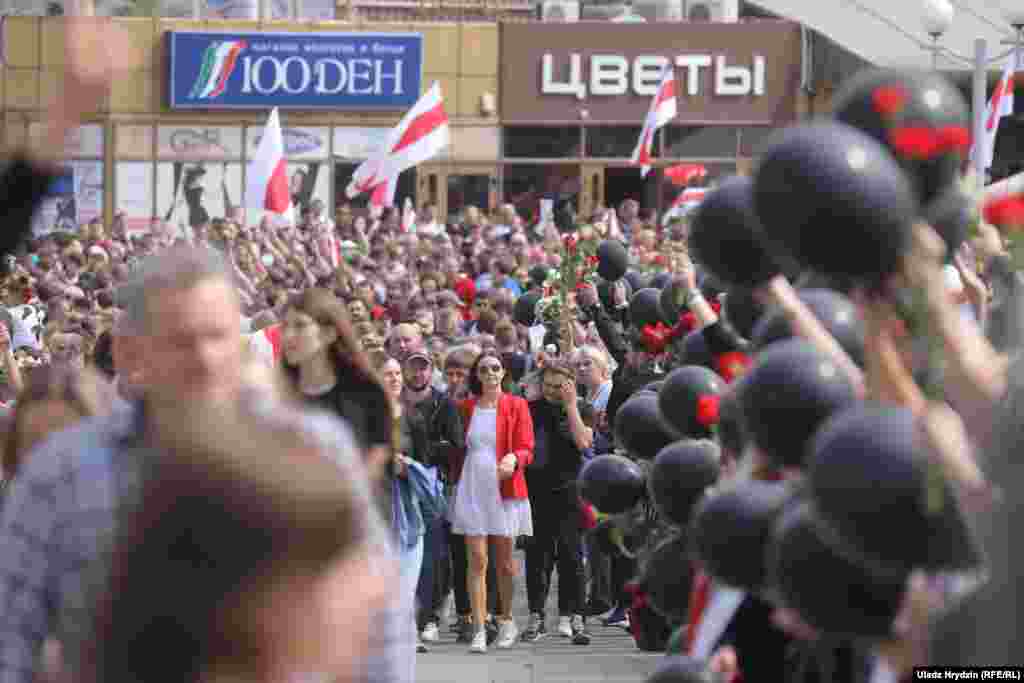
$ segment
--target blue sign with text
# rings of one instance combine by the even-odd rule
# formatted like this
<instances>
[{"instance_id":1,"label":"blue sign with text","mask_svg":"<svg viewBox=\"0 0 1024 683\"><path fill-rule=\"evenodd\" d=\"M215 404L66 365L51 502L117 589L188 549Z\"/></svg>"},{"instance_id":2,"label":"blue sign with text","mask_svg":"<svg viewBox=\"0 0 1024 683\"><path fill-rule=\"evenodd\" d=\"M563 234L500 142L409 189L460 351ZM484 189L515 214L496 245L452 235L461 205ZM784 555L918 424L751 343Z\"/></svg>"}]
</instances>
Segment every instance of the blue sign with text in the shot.
<instances>
[{"instance_id":1,"label":"blue sign with text","mask_svg":"<svg viewBox=\"0 0 1024 683\"><path fill-rule=\"evenodd\" d=\"M410 108L420 96L423 58L421 34L385 33L243 33L168 32L169 104L172 109L268 109L274 107L297 109L334 109L389 110Z\"/></svg>"}]
</instances>

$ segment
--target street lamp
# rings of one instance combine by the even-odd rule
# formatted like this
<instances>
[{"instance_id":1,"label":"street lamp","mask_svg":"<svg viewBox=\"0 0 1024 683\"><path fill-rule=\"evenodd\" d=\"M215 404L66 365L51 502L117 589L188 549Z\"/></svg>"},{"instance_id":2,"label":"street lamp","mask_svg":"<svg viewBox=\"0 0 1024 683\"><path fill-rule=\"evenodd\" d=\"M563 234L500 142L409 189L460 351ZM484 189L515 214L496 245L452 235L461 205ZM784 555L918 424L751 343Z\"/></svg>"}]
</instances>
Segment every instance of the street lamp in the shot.
<instances>
[{"instance_id":1,"label":"street lamp","mask_svg":"<svg viewBox=\"0 0 1024 683\"><path fill-rule=\"evenodd\" d=\"M954 17L954 8L950 0L924 0L922 8L922 22L925 30L932 39L932 70L938 70L938 56L941 49L938 43L939 39L949 30L952 25Z\"/></svg>"}]
</instances>

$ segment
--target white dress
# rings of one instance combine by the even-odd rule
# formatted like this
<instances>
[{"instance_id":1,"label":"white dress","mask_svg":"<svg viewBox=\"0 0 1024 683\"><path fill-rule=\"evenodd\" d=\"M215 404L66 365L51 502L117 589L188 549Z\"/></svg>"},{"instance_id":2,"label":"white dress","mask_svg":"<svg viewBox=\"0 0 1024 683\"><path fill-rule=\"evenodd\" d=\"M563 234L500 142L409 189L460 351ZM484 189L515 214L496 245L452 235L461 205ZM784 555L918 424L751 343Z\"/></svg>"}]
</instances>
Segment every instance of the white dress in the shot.
<instances>
[{"instance_id":1,"label":"white dress","mask_svg":"<svg viewBox=\"0 0 1024 683\"><path fill-rule=\"evenodd\" d=\"M509 537L532 536L532 512L528 498L518 499L502 499L498 479L496 446L497 426L497 410L478 407L474 410L467 436L467 455L456 490L451 512L452 532L459 535L480 536L492 535Z\"/></svg>"}]
</instances>

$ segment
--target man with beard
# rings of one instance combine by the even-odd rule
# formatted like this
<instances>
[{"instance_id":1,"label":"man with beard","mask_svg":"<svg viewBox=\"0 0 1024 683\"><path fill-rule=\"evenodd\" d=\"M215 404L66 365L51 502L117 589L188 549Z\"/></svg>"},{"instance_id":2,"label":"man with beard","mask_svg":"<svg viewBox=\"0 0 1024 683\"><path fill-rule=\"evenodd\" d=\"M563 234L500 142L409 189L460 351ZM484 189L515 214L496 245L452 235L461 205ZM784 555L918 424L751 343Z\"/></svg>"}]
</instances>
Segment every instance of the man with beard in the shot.
<instances>
[{"instance_id":1,"label":"man with beard","mask_svg":"<svg viewBox=\"0 0 1024 683\"><path fill-rule=\"evenodd\" d=\"M442 482L447 480L445 469L452 453L465 449L465 434L461 416L454 401L448 395L431 386L435 368L429 354L418 349L410 353L404 363L405 386L403 396L404 402L418 411L428 426L429 468ZM424 558L417 593L420 610L418 624L423 642L438 642L441 613L454 577L456 587L461 586L464 593L466 565L464 547L462 553L462 563L455 562L454 572L449 562L449 546L451 542L451 530L447 520L439 519L427 527L424 543ZM468 607L468 595L465 600Z\"/></svg>"},{"instance_id":2,"label":"man with beard","mask_svg":"<svg viewBox=\"0 0 1024 683\"><path fill-rule=\"evenodd\" d=\"M535 432L535 458L526 473L533 516L534 535L528 542L526 554L527 591L531 618L522 640L535 642L546 634L544 608L547 600L552 570L557 560L559 581L559 635L572 639L573 644L586 645L591 643L583 615L585 582L581 550L582 531L576 479L586 453L593 445L592 409L578 397L572 369L558 361L546 364L542 374L542 398L529 404Z\"/></svg>"}]
</instances>

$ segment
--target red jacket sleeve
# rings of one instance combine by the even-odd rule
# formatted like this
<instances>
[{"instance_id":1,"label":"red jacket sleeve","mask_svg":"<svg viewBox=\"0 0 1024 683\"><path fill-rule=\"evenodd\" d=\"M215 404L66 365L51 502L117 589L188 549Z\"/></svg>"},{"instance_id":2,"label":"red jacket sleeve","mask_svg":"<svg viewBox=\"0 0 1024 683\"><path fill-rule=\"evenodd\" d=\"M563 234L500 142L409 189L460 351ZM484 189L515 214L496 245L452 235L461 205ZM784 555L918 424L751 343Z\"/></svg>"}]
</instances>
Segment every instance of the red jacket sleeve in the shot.
<instances>
[{"instance_id":1,"label":"red jacket sleeve","mask_svg":"<svg viewBox=\"0 0 1024 683\"><path fill-rule=\"evenodd\" d=\"M520 468L524 468L533 462L535 442L532 419L527 402L522 397L514 397L513 406L514 418L512 431L509 442L510 449L517 457Z\"/></svg>"}]
</instances>

